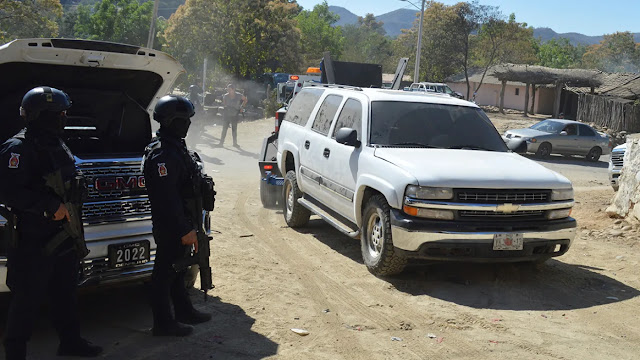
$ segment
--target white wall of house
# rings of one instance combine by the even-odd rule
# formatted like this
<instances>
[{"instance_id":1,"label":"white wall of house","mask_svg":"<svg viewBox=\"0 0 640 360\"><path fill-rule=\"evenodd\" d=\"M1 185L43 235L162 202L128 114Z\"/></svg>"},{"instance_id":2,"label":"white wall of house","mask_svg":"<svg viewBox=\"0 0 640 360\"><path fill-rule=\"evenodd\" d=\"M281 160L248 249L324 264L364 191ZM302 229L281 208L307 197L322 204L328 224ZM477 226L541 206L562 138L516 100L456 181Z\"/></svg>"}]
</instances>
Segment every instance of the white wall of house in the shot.
<instances>
[{"instance_id":1,"label":"white wall of house","mask_svg":"<svg viewBox=\"0 0 640 360\"><path fill-rule=\"evenodd\" d=\"M504 107L509 109L513 109L523 111L525 100L525 85L508 84L505 88ZM500 106L500 98L501 84L491 84L483 83L478 92L475 99L478 105ZM554 88L538 88L536 92L536 101L534 111L537 114L552 114L553 110L554 92ZM465 81L460 83L447 83L451 89L466 95L467 89ZM530 90L529 106L531 106L533 95ZM477 83L471 82L472 89L477 87Z\"/></svg>"}]
</instances>

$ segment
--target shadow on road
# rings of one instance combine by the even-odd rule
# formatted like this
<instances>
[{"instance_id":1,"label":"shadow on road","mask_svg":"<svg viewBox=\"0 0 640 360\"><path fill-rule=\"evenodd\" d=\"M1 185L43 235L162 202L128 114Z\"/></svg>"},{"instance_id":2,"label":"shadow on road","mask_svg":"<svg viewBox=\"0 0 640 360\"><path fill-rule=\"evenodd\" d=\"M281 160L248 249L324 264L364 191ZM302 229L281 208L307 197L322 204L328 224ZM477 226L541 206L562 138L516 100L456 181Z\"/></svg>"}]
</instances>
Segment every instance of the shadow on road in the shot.
<instances>
[{"instance_id":1,"label":"shadow on road","mask_svg":"<svg viewBox=\"0 0 640 360\"><path fill-rule=\"evenodd\" d=\"M503 264L471 264L443 263L435 265L414 267L401 275L384 279L398 290L413 295L426 295L457 304L475 308L507 310L564 310L586 308L630 299L639 295L640 291L598 272L602 270L589 267L564 263L556 260L551 260L539 266L521 263Z\"/></svg>"},{"instance_id":2,"label":"shadow on road","mask_svg":"<svg viewBox=\"0 0 640 360\"><path fill-rule=\"evenodd\" d=\"M604 161L600 160L596 162L587 161L584 157L573 156L569 156L553 155L548 158L544 159L539 158L532 154L519 154L529 159L542 163L566 165L567 164L583 166L587 167L600 168L608 169L608 161Z\"/></svg>"},{"instance_id":3,"label":"shadow on road","mask_svg":"<svg viewBox=\"0 0 640 360\"><path fill-rule=\"evenodd\" d=\"M257 360L277 354L278 345L262 335L251 330L255 320L249 316L239 306L222 301L219 297L209 295L205 303L202 293L192 289L192 299L196 308L213 313L213 321L195 326L195 333L185 338L151 336L152 316L149 308L146 287L139 285L94 289L83 289L80 293L80 317L84 336L93 342L104 347L105 351L101 358L108 359L238 359ZM38 359L53 358L57 345L57 337L51 328L49 312L54 310L43 309L43 315L36 327L34 335L29 345L30 358ZM0 326L4 327L6 315L2 313ZM2 297L2 310L6 311L5 303L9 300Z\"/></svg>"}]
</instances>

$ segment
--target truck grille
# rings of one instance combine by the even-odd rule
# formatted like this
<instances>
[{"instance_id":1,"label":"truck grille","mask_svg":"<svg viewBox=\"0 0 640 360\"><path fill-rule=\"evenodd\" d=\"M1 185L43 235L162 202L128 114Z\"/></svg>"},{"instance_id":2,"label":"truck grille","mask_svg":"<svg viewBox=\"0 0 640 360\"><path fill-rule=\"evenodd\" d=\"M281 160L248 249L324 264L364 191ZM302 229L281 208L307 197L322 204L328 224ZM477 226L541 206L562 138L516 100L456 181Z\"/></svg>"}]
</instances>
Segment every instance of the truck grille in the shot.
<instances>
[{"instance_id":1,"label":"truck grille","mask_svg":"<svg viewBox=\"0 0 640 360\"><path fill-rule=\"evenodd\" d=\"M112 167L101 166L99 167L82 167L81 170L85 177L87 182L88 192L88 201L105 200L134 196L145 195L146 191L141 169L139 164L135 165L120 165Z\"/></svg>"},{"instance_id":2,"label":"truck grille","mask_svg":"<svg viewBox=\"0 0 640 360\"><path fill-rule=\"evenodd\" d=\"M101 202L85 203L83 207L83 218L88 222L121 220L130 217L136 217L151 216L151 205L149 199L131 199L124 201L115 201Z\"/></svg>"},{"instance_id":3,"label":"truck grille","mask_svg":"<svg viewBox=\"0 0 640 360\"><path fill-rule=\"evenodd\" d=\"M85 177L87 185L88 195L83 207L83 222L88 223L123 221L133 218L151 217L151 209L140 164L141 159L132 158L125 162L120 160L107 160L79 163L78 167Z\"/></svg>"},{"instance_id":4,"label":"truck grille","mask_svg":"<svg viewBox=\"0 0 640 360\"><path fill-rule=\"evenodd\" d=\"M537 210L519 211L512 213L504 213L489 211L472 211L463 210L458 211L458 215L461 219L468 220L480 220L484 219L489 220L505 220L509 219L518 220L537 220L545 218L545 211L541 210Z\"/></svg>"},{"instance_id":5,"label":"truck grille","mask_svg":"<svg viewBox=\"0 0 640 360\"><path fill-rule=\"evenodd\" d=\"M457 201L465 203L501 204L508 203L517 204L536 203L550 202L551 190L505 190L477 189L455 189L454 191Z\"/></svg>"},{"instance_id":6,"label":"truck grille","mask_svg":"<svg viewBox=\"0 0 640 360\"><path fill-rule=\"evenodd\" d=\"M614 167L622 167L623 165L624 158L625 152L613 152L611 155L611 161Z\"/></svg>"}]
</instances>

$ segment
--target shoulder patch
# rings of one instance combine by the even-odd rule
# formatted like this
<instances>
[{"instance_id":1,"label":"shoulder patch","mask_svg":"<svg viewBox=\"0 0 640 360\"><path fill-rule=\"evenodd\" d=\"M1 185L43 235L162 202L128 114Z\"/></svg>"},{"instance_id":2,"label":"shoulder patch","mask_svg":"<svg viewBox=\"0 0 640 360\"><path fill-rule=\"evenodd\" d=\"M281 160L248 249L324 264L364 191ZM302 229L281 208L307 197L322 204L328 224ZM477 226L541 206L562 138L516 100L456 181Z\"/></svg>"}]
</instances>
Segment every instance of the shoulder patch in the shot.
<instances>
[{"instance_id":1,"label":"shoulder patch","mask_svg":"<svg viewBox=\"0 0 640 360\"><path fill-rule=\"evenodd\" d=\"M160 177L163 177L168 175L168 171L166 166L165 163L158 163L158 172Z\"/></svg>"},{"instance_id":2,"label":"shoulder patch","mask_svg":"<svg viewBox=\"0 0 640 360\"><path fill-rule=\"evenodd\" d=\"M15 169L19 168L20 158L20 154L16 153L11 153L11 157L9 160L9 168Z\"/></svg>"}]
</instances>

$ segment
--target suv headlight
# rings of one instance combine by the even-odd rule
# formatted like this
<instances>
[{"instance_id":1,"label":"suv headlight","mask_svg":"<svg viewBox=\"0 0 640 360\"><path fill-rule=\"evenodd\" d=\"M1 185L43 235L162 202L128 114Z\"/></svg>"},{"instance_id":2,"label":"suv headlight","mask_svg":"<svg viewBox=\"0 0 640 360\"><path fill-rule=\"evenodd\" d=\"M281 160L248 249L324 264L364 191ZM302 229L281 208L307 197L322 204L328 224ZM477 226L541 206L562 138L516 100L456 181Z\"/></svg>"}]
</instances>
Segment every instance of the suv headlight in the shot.
<instances>
[{"instance_id":1,"label":"suv headlight","mask_svg":"<svg viewBox=\"0 0 640 360\"><path fill-rule=\"evenodd\" d=\"M451 188L425 187L414 185L407 186L405 194L408 197L425 200L447 200L453 198L453 191Z\"/></svg>"},{"instance_id":2,"label":"suv headlight","mask_svg":"<svg viewBox=\"0 0 640 360\"><path fill-rule=\"evenodd\" d=\"M572 200L574 197L574 193L572 188L568 188L570 189L560 189L552 190L551 200L554 201L568 200Z\"/></svg>"}]
</instances>

